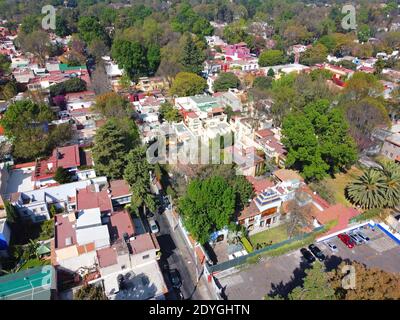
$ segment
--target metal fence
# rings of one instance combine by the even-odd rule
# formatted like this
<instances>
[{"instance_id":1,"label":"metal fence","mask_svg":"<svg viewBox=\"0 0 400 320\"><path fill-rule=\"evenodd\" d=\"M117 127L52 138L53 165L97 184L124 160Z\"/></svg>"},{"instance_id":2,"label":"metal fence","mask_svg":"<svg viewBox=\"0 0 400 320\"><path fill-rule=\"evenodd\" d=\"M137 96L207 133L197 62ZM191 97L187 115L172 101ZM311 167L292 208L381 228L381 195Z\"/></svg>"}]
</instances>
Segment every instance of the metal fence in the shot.
<instances>
[{"instance_id":1,"label":"metal fence","mask_svg":"<svg viewBox=\"0 0 400 320\"><path fill-rule=\"evenodd\" d=\"M323 227L317 227L312 232L300 235L284 241L256 250L246 255L242 256L214 265L205 265L208 269L209 273L217 272L229 269L246 263L247 259L258 255L281 247L285 245L290 244L294 242L302 240L308 237L316 234L325 228Z\"/></svg>"}]
</instances>

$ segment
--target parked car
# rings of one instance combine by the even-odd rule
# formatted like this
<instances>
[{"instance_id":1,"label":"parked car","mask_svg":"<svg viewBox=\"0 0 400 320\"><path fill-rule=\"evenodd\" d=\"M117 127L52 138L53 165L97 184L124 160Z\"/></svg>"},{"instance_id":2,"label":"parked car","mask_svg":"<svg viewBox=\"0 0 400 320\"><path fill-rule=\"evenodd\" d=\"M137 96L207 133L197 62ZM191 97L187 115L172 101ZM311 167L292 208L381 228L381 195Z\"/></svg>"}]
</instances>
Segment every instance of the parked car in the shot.
<instances>
[{"instance_id":1,"label":"parked car","mask_svg":"<svg viewBox=\"0 0 400 320\"><path fill-rule=\"evenodd\" d=\"M344 234L339 234L338 237L347 247L351 249L354 248L354 243L348 235L343 233Z\"/></svg>"},{"instance_id":2,"label":"parked car","mask_svg":"<svg viewBox=\"0 0 400 320\"><path fill-rule=\"evenodd\" d=\"M182 283L180 275L178 270L177 269L173 269L169 271L169 276L171 283L174 288L179 289L182 285Z\"/></svg>"},{"instance_id":3,"label":"parked car","mask_svg":"<svg viewBox=\"0 0 400 320\"><path fill-rule=\"evenodd\" d=\"M364 241L355 234L354 233L350 233L349 235L352 240L356 245L360 245L364 243Z\"/></svg>"},{"instance_id":4,"label":"parked car","mask_svg":"<svg viewBox=\"0 0 400 320\"><path fill-rule=\"evenodd\" d=\"M305 248L301 248L303 249L300 249L301 254L302 254L306 261L310 262L308 263L313 263L315 260L314 256L312 255L310 251L309 251Z\"/></svg>"},{"instance_id":5,"label":"parked car","mask_svg":"<svg viewBox=\"0 0 400 320\"><path fill-rule=\"evenodd\" d=\"M319 261L323 261L325 260L325 256L322 252L316 245L312 244L311 243L308 247L309 249Z\"/></svg>"},{"instance_id":6,"label":"parked car","mask_svg":"<svg viewBox=\"0 0 400 320\"><path fill-rule=\"evenodd\" d=\"M356 234L366 242L369 242L370 240L371 239L367 236L361 231L357 231Z\"/></svg>"},{"instance_id":7,"label":"parked car","mask_svg":"<svg viewBox=\"0 0 400 320\"><path fill-rule=\"evenodd\" d=\"M160 231L156 221L153 219L149 219L149 225L152 233L158 233Z\"/></svg>"},{"instance_id":8,"label":"parked car","mask_svg":"<svg viewBox=\"0 0 400 320\"><path fill-rule=\"evenodd\" d=\"M336 252L338 251L337 247L334 243L330 242L325 242L325 244L332 252Z\"/></svg>"},{"instance_id":9,"label":"parked car","mask_svg":"<svg viewBox=\"0 0 400 320\"><path fill-rule=\"evenodd\" d=\"M153 218L154 217L154 213L150 212L152 211L147 210L146 215L147 218Z\"/></svg>"}]
</instances>

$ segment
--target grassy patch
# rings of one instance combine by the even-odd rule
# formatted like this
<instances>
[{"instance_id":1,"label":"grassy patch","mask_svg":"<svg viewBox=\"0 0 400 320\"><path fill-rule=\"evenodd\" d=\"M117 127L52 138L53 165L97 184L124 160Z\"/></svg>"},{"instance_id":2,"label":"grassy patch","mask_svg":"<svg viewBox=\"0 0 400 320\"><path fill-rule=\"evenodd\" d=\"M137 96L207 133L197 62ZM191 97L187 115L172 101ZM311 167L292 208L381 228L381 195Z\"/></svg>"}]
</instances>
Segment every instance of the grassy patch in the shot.
<instances>
[{"instance_id":1,"label":"grassy patch","mask_svg":"<svg viewBox=\"0 0 400 320\"><path fill-rule=\"evenodd\" d=\"M35 267L47 265L50 265L50 260L32 259L28 260L23 264L23 265L20 270L24 270Z\"/></svg>"},{"instance_id":2,"label":"grassy patch","mask_svg":"<svg viewBox=\"0 0 400 320\"><path fill-rule=\"evenodd\" d=\"M250 241L254 248L258 244L266 243L267 244L272 244L281 242L287 239L288 238L287 231L287 226L286 224L282 224L282 225L263 231L250 236Z\"/></svg>"},{"instance_id":3,"label":"grassy patch","mask_svg":"<svg viewBox=\"0 0 400 320\"><path fill-rule=\"evenodd\" d=\"M351 219L351 222L359 222L369 220L377 217L380 216L383 211L383 209L369 209L371 210L367 210L361 214Z\"/></svg>"},{"instance_id":4,"label":"grassy patch","mask_svg":"<svg viewBox=\"0 0 400 320\"><path fill-rule=\"evenodd\" d=\"M322 181L332 192L337 203L341 203L346 206L351 206L350 202L345 198L345 189L348 184L363 173L359 168L353 166L348 172L344 173L337 174L334 178L327 178Z\"/></svg>"}]
</instances>

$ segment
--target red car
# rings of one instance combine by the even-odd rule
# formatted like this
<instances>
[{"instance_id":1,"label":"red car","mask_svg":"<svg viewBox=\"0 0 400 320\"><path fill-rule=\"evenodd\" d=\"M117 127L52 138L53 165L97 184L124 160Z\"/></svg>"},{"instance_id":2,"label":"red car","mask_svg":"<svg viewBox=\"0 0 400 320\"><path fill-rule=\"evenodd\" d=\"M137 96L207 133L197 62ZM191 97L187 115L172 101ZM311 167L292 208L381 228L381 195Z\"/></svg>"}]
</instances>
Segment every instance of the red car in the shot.
<instances>
[{"instance_id":1,"label":"red car","mask_svg":"<svg viewBox=\"0 0 400 320\"><path fill-rule=\"evenodd\" d=\"M354 243L348 235L343 233L344 234L339 234L338 237L348 248L352 249L354 247Z\"/></svg>"}]
</instances>

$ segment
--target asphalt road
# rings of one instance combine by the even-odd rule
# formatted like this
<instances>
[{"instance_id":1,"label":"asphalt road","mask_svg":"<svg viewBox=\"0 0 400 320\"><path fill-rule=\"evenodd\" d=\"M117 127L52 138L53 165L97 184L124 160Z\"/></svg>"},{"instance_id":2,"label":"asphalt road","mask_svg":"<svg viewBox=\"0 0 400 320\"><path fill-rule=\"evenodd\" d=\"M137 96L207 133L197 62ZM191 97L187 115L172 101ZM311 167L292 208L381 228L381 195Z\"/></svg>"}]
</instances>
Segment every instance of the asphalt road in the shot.
<instances>
[{"instance_id":1,"label":"asphalt road","mask_svg":"<svg viewBox=\"0 0 400 320\"><path fill-rule=\"evenodd\" d=\"M196 280L196 269L194 260L179 230L172 230L166 217L165 214L157 214L152 218L155 219L159 227L160 231L157 235L157 239L159 243L162 255L161 254L160 265L163 272L165 281L170 291L166 298L173 300L179 299L179 291L182 293L184 299L197 300L202 300L204 298L197 289ZM173 289L170 282L167 268L172 269L177 269L180 275L182 282L182 286L180 290ZM146 222L146 227L149 231L147 223Z\"/></svg>"}]
</instances>

